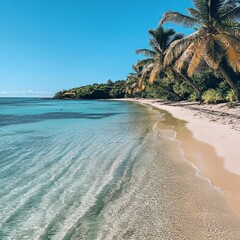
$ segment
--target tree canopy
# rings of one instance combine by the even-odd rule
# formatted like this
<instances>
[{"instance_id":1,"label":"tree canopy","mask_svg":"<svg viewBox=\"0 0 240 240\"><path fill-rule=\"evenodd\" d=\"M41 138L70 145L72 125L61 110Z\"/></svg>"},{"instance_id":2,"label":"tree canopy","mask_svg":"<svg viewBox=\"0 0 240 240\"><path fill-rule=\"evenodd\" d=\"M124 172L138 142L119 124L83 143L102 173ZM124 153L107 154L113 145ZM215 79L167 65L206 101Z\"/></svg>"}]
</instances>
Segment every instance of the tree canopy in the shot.
<instances>
[{"instance_id":1,"label":"tree canopy","mask_svg":"<svg viewBox=\"0 0 240 240\"><path fill-rule=\"evenodd\" d=\"M143 54L145 58L137 61L133 66L133 72L128 74L127 79L114 82L109 80L104 84L95 84L58 92L54 98L88 99L105 98L134 97L157 98L172 100L179 100L183 99L203 101L207 103L213 102L230 101L240 101L240 4L239 0L192 0L194 7L187 9L188 15L177 12L169 11L163 15L158 26L154 29L148 31L150 36L149 43L149 48L145 48L136 50L136 54ZM193 33L185 36L180 33L176 33L174 29L164 29L163 24L168 22L172 22L192 29Z\"/></svg>"}]
</instances>

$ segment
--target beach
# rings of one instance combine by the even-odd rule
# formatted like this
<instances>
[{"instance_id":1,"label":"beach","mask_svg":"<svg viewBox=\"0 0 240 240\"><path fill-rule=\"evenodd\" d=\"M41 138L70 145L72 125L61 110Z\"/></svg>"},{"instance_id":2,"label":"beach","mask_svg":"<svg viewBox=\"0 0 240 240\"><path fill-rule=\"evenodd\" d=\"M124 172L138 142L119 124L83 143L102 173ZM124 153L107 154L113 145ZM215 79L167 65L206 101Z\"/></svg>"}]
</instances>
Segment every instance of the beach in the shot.
<instances>
[{"instance_id":1,"label":"beach","mask_svg":"<svg viewBox=\"0 0 240 240\"><path fill-rule=\"evenodd\" d=\"M173 131L176 131L176 139L179 140L179 145L183 153L186 160L192 162L197 167L200 176L205 177L210 180L213 186L220 189L224 196L225 201L230 208L236 215L240 216L240 150L239 146L240 136L240 107L239 105L234 108L230 108L225 104L210 105L187 102L174 103L157 100L141 99L128 99L128 101L132 101L166 111L166 118L171 118ZM169 125L169 120L164 121ZM173 116L168 116L169 114Z\"/></svg>"}]
</instances>

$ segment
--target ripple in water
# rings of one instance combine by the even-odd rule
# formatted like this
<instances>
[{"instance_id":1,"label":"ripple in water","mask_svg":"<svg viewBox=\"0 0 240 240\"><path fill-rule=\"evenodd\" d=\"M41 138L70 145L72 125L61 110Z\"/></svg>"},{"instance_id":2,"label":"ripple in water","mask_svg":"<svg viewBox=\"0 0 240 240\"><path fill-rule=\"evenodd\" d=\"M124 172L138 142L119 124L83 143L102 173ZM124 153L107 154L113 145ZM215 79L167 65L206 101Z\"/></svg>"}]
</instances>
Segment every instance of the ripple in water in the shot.
<instances>
[{"instance_id":1,"label":"ripple in water","mask_svg":"<svg viewBox=\"0 0 240 240\"><path fill-rule=\"evenodd\" d=\"M43 239L164 239L239 239L239 222L225 206L220 193L209 185L209 182L196 176L195 168L181 160L182 156L177 147L177 143L160 133L156 134L153 128L160 117L158 113L130 103L109 101L61 101L30 99L0 99L1 118L0 131L1 146L0 155L0 239Z\"/></svg>"}]
</instances>

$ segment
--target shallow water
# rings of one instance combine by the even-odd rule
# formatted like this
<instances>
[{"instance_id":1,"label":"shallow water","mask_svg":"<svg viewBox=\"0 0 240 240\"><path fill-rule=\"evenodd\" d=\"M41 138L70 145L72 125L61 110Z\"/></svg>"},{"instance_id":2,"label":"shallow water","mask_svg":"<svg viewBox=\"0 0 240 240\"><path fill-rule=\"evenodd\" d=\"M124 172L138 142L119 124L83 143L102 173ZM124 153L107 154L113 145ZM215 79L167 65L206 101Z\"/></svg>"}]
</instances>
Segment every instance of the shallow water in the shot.
<instances>
[{"instance_id":1,"label":"shallow water","mask_svg":"<svg viewBox=\"0 0 240 240\"><path fill-rule=\"evenodd\" d=\"M226 206L220 191L212 187L208 180L196 176L196 170L191 164L184 161L181 152L178 147L178 142L173 139L174 132L168 129L159 130L156 123L161 120L161 116L158 112L131 103L111 101L60 101L54 100L11 98L13 99L0 99L0 138L1 142L0 157L0 239L137 239L240 239L240 222Z\"/></svg>"}]
</instances>

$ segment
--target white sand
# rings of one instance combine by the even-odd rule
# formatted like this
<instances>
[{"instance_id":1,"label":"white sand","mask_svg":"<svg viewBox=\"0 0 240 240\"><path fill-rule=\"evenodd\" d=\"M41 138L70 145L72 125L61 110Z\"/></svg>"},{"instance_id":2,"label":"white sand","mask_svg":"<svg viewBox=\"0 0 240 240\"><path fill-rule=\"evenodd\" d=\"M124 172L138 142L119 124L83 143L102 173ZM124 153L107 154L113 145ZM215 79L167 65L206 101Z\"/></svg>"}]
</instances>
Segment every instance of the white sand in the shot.
<instances>
[{"instance_id":1,"label":"white sand","mask_svg":"<svg viewBox=\"0 0 240 240\"><path fill-rule=\"evenodd\" d=\"M139 99L121 99L124 101L131 101L168 111L174 118L183 120L185 123L183 129L180 125L180 129L175 128L177 135L177 139L181 141L180 147L182 148L185 158L193 163L199 170L200 176L208 178L214 186L219 188L222 191L225 201L234 213L240 216L240 131L240 107L239 105L234 108L229 108L227 104L209 105L199 105L198 103L182 102L175 103L171 102L164 102L159 100ZM190 136L184 130L184 128L190 132L192 136Z\"/></svg>"},{"instance_id":2,"label":"white sand","mask_svg":"<svg viewBox=\"0 0 240 240\"><path fill-rule=\"evenodd\" d=\"M152 100L141 99L137 100L133 100L143 104L147 104L157 108L165 110L171 113L175 117L187 121L186 127L192 132L194 137L198 140L206 143L212 146L215 150L218 156L224 158L224 166L226 170L232 173L240 176L240 133L239 129L240 122L240 107L238 106L233 113L229 116L218 116L215 118L208 113L203 113L199 110L209 109L215 109L211 111L221 111L219 115L231 112L231 109L225 108L223 110L223 105L211 105L205 106L182 104L181 103L170 105L160 101ZM231 115L238 115L239 119L231 119ZM198 110L195 110L196 107Z\"/></svg>"}]
</instances>

